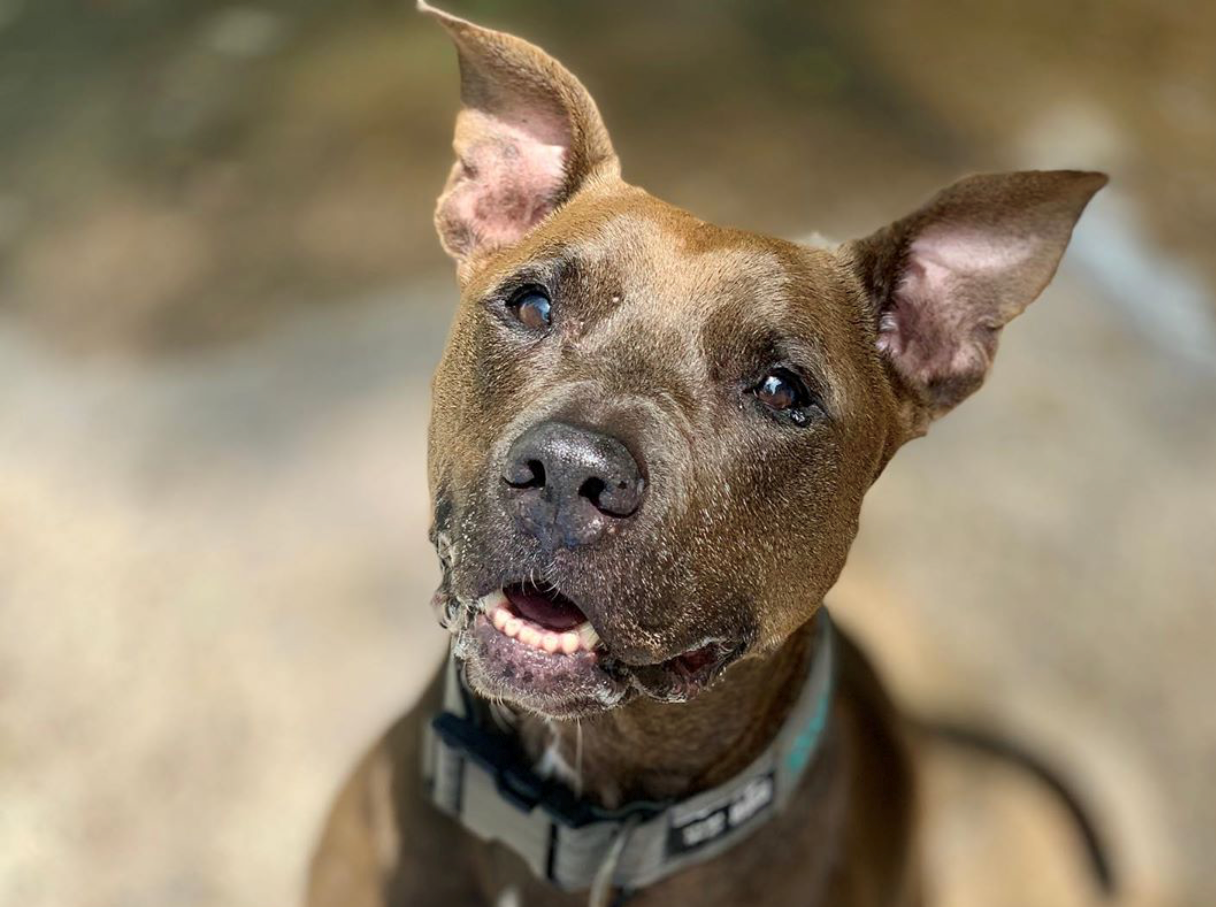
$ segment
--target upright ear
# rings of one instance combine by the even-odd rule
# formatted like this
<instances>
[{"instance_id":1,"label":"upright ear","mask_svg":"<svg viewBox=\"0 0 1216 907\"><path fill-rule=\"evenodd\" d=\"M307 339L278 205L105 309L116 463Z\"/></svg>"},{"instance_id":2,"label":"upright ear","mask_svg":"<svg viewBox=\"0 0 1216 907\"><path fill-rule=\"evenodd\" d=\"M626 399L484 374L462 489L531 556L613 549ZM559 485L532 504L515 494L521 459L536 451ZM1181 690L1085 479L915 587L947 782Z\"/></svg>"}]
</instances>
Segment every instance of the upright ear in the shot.
<instances>
[{"instance_id":1,"label":"upright ear","mask_svg":"<svg viewBox=\"0 0 1216 907\"><path fill-rule=\"evenodd\" d=\"M1002 328L1036 299L1053 277L1079 217L1092 196L1108 181L1104 174L1078 171L1045 171L971 176L953 184L911 215L845 248L870 298L879 348L904 392L911 395L915 434L923 433L931 420L945 413L980 387L990 367Z\"/></svg>"},{"instance_id":2,"label":"upright ear","mask_svg":"<svg viewBox=\"0 0 1216 907\"><path fill-rule=\"evenodd\" d=\"M619 174L619 165L596 105L582 84L558 62L538 48L514 36L486 29L438 10L419 0L419 9L439 22L452 37L459 57L462 109L456 120L454 148L457 158L438 203L435 223L444 249L460 263L515 243L548 214L572 196L593 174Z\"/></svg>"}]
</instances>

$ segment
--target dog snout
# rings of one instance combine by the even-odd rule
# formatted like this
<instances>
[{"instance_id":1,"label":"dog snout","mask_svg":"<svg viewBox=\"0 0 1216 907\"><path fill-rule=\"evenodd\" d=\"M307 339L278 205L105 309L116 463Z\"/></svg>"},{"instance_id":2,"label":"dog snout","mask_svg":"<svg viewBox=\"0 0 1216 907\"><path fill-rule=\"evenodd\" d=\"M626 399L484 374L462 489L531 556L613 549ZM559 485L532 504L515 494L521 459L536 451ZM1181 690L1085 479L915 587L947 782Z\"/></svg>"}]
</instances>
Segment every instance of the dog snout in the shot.
<instances>
[{"instance_id":1,"label":"dog snout","mask_svg":"<svg viewBox=\"0 0 1216 907\"><path fill-rule=\"evenodd\" d=\"M507 505L521 529L548 549L571 548L591 543L606 534L611 534L636 514L647 490L642 468L628 448L618 439L598 431L557 421L546 421L526 430L510 447L502 475Z\"/></svg>"}]
</instances>

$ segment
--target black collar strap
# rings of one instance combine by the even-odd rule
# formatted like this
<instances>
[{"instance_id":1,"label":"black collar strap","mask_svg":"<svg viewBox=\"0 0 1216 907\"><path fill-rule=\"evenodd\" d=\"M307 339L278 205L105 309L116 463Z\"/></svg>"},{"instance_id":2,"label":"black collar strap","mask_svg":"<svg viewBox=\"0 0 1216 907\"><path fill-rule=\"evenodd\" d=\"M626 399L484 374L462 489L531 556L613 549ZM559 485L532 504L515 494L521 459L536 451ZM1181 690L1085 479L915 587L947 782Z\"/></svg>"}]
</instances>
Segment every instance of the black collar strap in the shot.
<instances>
[{"instance_id":1,"label":"black collar strap","mask_svg":"<svg viewBox=\"0 0 1216 907\"><path fill-rule=\"evenodd\" d=\"M541 778L527 765L514 737L493 727L483 701L475 699L463 683L456 659L448 657L444 710L427 728L423 771L433 802L479 838L499 841L517 852L536 875L567 891L592 889L593 896L610 886L636 891L685 868L711 859L743 840L788 803L820 748L830 712L836 672L832 625L825 607L819 610L815 649L801 693L774 742L743 771L718 787L671 802L633 802L609 811L577 798L564 784Z\"/></svg>"}]
</instances>

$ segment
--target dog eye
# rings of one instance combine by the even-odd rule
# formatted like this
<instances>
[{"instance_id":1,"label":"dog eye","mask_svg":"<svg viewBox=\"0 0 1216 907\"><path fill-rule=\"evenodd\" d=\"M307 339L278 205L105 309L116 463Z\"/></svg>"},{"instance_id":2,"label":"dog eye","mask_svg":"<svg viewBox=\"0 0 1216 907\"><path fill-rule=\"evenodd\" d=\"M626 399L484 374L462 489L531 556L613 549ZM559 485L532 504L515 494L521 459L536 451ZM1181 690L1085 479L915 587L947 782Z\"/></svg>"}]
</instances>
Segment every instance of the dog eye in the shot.
<instances>
[{"instance_id":1,"label":"dog eye","mask_svg":"<svg viewBox=\"0 0 1216 907\"><path fill-rule=\"evenodd\" d=\"M762 404L775 413L780 414L796 424L803 425L809 421L811 410L819 404L804 383L795 373L783 368L777 368L767 373L758 384L753 387L751 392Z\"/></svg>"},{"instance_id":2,"label":"dog eye","mask_svg":"<svg viewBox=\"0 0 1216 907\"><path fill-rule=\"evenodd\" d=\"M547 329L551 322L551 302L547 293L539 287L527 287L517 292L508 303L507 308L522 325L533 331L542 331Z\"/></svg>"}]
</instances>

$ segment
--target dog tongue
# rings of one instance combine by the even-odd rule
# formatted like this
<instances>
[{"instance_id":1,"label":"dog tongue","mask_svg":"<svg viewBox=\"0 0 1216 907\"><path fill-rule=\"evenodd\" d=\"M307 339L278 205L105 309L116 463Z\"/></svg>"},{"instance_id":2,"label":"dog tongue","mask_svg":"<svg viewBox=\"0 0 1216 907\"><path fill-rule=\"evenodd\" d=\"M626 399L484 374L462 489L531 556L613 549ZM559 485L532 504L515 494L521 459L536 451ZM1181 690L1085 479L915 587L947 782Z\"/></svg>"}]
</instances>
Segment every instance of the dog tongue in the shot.
<instances>
[{"instance_id":1,"label":"dog tongue","mask_svg":"<svg viewBox=\"0 0 1216 907\"><path fill-rule=\"evenodd\" d=\"M554 632L561 632L574 629L586 621L586 616L571 602L555 592L542 590L532 586L523 587L515 586L504 590L511 605L519 616Z\"/></svg>"}]
</instances>

